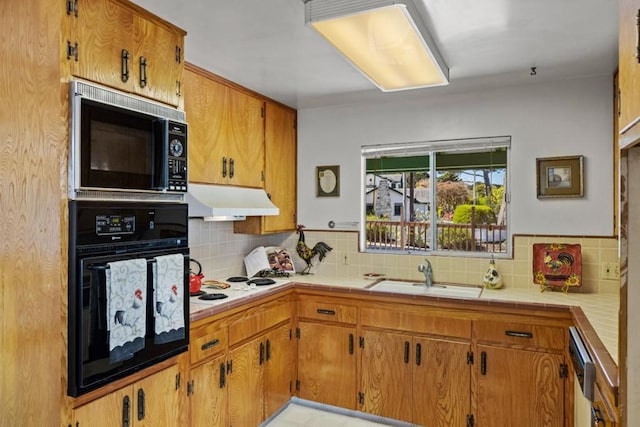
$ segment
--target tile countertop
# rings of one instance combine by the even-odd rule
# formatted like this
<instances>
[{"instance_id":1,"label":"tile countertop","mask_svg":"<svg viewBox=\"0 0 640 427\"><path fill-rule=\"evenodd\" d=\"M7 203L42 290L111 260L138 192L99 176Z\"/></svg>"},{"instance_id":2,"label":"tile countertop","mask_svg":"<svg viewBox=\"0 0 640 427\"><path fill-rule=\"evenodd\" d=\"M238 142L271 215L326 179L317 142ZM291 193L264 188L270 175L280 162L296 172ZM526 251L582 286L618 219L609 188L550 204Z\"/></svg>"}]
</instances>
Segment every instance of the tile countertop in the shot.
<instances>
[{"instance_id":1,"label":"tile countertop","mask_svg":"<svg viewBox=\"0 0 640 427\"><path fill-rule=\"evenodd\" d=\"M540 292L539 287L531 285L531 288L505 288L498 290L483 289L479 301L493 301L579 307L589 323L595 332L613 361L617 364L618 356L618 326L619 296L615 294L591 294L572 292L566 293L555 291ZM288 278L274 278L275 284L267 286L258 286L252 287L243 282L235 283L230 283L230 288L222 290L218 289L211 289L203 286L202 290L208 293L223 293L229 297L220 300L204 301L192 296L190 300L190 310L192 321L261 297L271 290L283 288L293 282L342 288L364 289L373 284L377 278L368 279L363 277L349 278L328 277L320 275L295 275Z\"/></svg>"}]
</instances>

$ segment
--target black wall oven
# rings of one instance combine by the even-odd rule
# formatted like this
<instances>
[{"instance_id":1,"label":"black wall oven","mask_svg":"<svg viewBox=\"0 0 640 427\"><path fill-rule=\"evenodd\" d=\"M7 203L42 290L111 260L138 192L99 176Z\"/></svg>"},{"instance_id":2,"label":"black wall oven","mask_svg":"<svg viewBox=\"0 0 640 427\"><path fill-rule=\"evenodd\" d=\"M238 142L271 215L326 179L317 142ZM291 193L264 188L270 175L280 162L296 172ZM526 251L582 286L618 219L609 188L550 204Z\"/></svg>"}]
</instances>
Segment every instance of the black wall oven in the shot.
<instances>
[{"instance_id":1,"label":"black wall oven","mask_svg":"<svg viewBox=\"0 0 640 427\"><path fill-rule=\"evenodd\" d=\"M68 395L78 396L187 350L189 333L188 271L189 261L187 204L168 203L69 201L69 216L68 359Z\"/></svg>"}]
</instances>

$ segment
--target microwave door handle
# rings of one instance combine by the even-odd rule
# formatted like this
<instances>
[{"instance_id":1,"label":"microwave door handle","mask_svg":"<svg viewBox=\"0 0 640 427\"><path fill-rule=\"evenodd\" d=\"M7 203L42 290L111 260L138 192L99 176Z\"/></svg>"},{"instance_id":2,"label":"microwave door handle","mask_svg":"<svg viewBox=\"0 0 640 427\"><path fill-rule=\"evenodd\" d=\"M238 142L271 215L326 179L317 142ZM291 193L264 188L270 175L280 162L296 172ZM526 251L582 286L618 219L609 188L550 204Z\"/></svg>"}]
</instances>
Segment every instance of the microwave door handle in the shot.
<instances>
[{"instance_id":1,"label":"microwave door handle","mask_svg":"<svg viewBox=\"0 0 640 427\"><path fill-rule=\"evenodd\" d=\"M154 139L156 144L160 144L161 149L159 151L160 159L156 159L154 164L158 173L152 175L153 183L153 187L157 189L164 190L168 189L169 174L168 167L169 147L168 124L168 119L158 119L154 124ZM161 137L161 141L157 140Z\"/></svg>"}]
</instances>

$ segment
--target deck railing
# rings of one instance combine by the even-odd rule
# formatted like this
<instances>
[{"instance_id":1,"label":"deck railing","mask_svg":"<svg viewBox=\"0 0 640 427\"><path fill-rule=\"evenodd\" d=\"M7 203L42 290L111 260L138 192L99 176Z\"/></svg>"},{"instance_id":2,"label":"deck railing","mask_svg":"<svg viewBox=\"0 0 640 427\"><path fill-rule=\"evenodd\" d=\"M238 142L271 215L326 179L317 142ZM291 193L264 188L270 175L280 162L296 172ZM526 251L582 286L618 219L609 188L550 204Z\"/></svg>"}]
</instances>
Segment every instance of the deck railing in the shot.
<instances>
[{"instance_id":1,"label":"deck railing","mask_svg":"<svg viewBox=\"0 0 640 427\"><path fill-rule=\"evenodd\" d=\"M442 251L491 252L497 253L506 252L506 226L489 224L456 224L444 223L437 223L437 250ZM408 222L373 220L367 220L366 225L367 248L380 249L389 249L417 251L428 251L431 240L431 222Z\"/></svg>"}]
</instances>

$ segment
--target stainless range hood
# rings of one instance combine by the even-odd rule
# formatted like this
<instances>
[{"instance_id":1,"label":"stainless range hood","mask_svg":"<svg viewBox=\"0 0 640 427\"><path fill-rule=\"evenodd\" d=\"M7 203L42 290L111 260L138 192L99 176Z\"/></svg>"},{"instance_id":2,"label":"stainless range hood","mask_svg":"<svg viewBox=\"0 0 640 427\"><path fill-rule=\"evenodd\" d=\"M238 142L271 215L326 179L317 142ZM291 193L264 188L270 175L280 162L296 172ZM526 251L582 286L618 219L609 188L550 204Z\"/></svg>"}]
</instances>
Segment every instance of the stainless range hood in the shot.
<instances>
[{"instance_id":1,"label":"stainless range hood","mask_svg":"<svg viewBox=\"0 0 640 427\"><path fill-rule=\"evenodd\" d=\"M190 183L185 199L189 206L189 217L202 218L206 221L223 221L244 220L248 216L256 216L279 215L279 208L272 203L263 189L248 188L222 185L196 184Z\"/></svg>"}]
</instances>

